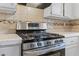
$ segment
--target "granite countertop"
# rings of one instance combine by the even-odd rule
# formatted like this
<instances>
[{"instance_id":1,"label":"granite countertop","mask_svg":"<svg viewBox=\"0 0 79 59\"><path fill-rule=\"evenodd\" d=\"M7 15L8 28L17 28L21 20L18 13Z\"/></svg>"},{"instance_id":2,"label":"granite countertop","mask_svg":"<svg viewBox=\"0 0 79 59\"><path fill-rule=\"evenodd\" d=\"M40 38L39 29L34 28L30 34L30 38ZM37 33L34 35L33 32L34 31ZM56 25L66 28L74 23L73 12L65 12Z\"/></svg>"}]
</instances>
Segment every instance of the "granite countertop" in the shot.
<instances>
[{"instance_id":1,"label":"granite countertop","mask_svg":"<svg viewBox=\"0 0 79 59\"><path fill-rule=\"evenodd\" d=\"M79 32L59 32L58 34L62 35L66 37L68 37L79 36Z\"/></svg>"},{"instance_id":2,"label":"granite countertop","mask_svg":"<svg viewBox=\"0 0 79 59\"><path fill-rule=\"evenodd\" d=\"M79 36L79 32L51 32L54 33L65 36L66 37L68 37ZM48 33L50 33L49 31Z\"/></svg>"},{"instance_id":3,"label":"granite countertop","mask_svg":"<svg viewBox=\"0 0 79 59\"><path fill-rule=\"evenodd\" d=\"M21 40L21 38L16 34L0 34L0 41L3 40L1 41L6 40Z\"/></svg>"}]
</instances>

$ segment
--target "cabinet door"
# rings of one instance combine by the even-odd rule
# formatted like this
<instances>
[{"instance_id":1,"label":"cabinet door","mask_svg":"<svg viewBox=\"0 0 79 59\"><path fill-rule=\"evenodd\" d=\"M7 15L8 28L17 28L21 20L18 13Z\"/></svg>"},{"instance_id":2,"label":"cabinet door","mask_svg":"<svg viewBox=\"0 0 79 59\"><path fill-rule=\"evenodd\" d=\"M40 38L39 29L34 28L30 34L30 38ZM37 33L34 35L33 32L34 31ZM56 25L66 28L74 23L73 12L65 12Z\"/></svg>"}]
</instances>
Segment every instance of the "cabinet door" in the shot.
<instances>
[{"instance_id":1,"label":"cabinet door","mask_svg":"<svg viewBox=\"0 0 79 59\"><path fill-rule=\"evenodd\" d=\"M53 16L63 16L63 3L52 3L50 6L44 9L44 17Z\"/></svg>"},{"instance_id":2,"label":"cabinet door","mask_svg":"<svg viewBox=\"0 0 79 59\"><path fill-rule=\"evenodd\" d=\"M20 56L21 55L21 51L20 48L21 50L20 46L10 46L12 47L8 47L0 48L0 56Z\"/></svg>"},{"instance_id":3,"label":"cabinet door","mask_svg":"<svg viewBox=\"0 0 79 59\"><path fill-rule=\"evenodd\" d=\"M16 3L0 3L0 8L16 8Z\"/></svg>"},{"instance_id":4,"label":"cabinet door","mask_svg":"<svg viewBox=\"0 0 79 59\"><path fill-rule=\"evenodd\" d=\"M47 17L52 15L52 5L50 5L50 6L44 9L44 17Z\"/></svg>"},{"instance_id":5,"label":"cabinet door","mask_svg":"<svg viewBox=\"0 0 79 59\"><path fill-rule=\"evenodd\" d=\"M73 3L64 3L64 16L68 17L72 19L73 17Z\"/></svg>"},{"instance_id":6,"label":"cabinet door","mask_svg":"<svg viewBox=\"0 0 79 59\"><path fill-rule=\"evenodd\" d=\"M64 38L65 46L66 44L65 49L65 55L68 56L79 56L79 50L78 52L79 48L79 39L78 41L79 37L77 36L73 37Z\"/></svg>"},{"instance_id":7,"label":"cabinet door","mask_svg":"<svg viewBox=\"0 0 79 59\"><path fill-rule=\"evenodd\" d=\"M73 19L79 19L79 3L73 3L73 10L72 8L73 12Z\"/></svg>"},{"instance_id":8,"label":"cabinet door","mask_svg":"<svg viewBox=\"0 0 79 59\"><path fill-rule=\"evenodd\" d=\"M74 19L79 19L79 3L65 3L64 6L64 15L70 18L76 20Z\"/></svg>"},{"instance_id":9,"label":"cabinet door","mask_svg":"<svg viewBox=\"0 0 79 59\"><path fill-rule=\"evenodd\" d=\"M79 56L79 45L76 45L79 43L75 44L74 44L70 46L67 46L65 49L65 55L68 56Z\"/></svg>"},{"instance_id":10,"label":"cabinet door","mask_svg":"<svg viewBox=\"0 0 79 59\"><path fill-rule=\"evenodd\" d=\"M52 3L52 15L61 16L63 16L63 3Z\"/></svg>"}]
</instances>

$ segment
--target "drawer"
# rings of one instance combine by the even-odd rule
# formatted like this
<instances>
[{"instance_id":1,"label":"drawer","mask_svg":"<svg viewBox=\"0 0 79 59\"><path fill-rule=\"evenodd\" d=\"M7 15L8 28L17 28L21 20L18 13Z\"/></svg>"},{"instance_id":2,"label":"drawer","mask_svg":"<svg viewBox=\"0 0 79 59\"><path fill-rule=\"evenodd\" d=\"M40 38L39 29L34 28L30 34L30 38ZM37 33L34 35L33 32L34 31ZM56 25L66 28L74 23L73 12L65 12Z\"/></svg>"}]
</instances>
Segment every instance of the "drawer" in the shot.
<instances>
[{"instance_id":1,"label":"drawer","mask_svg":"<svg viewBox=\"0 0 79 59\"><path fill-rule=\"evenodd\" d=\"M0 48L0 56L20 56L21 54L21 49L20 51L21 47L17 45L16 46L12 46L8 47L9 46Z\"/></svg>"}]
</instances>

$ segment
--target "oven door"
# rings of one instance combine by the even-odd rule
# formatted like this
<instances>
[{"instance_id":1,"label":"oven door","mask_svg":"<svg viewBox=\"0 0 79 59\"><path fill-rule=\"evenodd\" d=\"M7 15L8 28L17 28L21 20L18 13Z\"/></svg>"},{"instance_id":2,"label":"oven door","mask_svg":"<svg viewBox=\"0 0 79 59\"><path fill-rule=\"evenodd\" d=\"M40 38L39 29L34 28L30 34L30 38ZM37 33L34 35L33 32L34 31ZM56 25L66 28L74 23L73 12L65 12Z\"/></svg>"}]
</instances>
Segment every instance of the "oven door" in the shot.
<instances>
[{"instance_id":1,"label":"oven door","mask_svg":"<svg viewBox=\"0 0 79 59\"><path fill-rule=\"evenodd\" d=\"M40 55L41 56L65 56L65 47L64 49L56 50L58 51L53 51Z\"/></svg>"}]
</instances>

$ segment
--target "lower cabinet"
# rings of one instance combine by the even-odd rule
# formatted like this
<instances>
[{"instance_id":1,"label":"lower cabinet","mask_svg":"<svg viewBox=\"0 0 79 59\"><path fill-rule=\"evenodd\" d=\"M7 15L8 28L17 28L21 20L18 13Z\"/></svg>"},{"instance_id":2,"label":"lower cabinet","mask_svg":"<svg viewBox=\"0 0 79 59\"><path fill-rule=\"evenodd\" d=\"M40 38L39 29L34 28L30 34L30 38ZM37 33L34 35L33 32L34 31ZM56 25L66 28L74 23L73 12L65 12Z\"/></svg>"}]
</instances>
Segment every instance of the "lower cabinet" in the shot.
<instances>
[{"instance_id":1,"label":"lower cabinet","mask_svg":"<svg viewBox=\"0 0 79 59\"><path fill-rule=\"evenodd\" d=\"M1 47L0 50L0 56L20 56L21 54L21 48L18 44L17 46L10 46L6 47L8 46L4 47Z\"/></svg>"},{"instance_id":2,"label":"lower cabinet","mask_svg":"<svg viewBox=\"0 0 79 59\"><path fill-rule=\"evenodd\" d=\"M65 55L68 56L79 56L79 37L77 36L73 37L71 37L65 38L65 45L66 43L65 50Z\"/></svg>"},{"instance_id":3,"label":"lower cabinet","mask_svg":"<svg viewBox=\"0 0 79 59\"><path fill-rule=\"evenodd\" d=\"M66 48L65 51L66 49L65 54L67 56L79 56L79 47L76 43L75 45L73 45L66 47Z\"/></svg>"}]
</instances>

